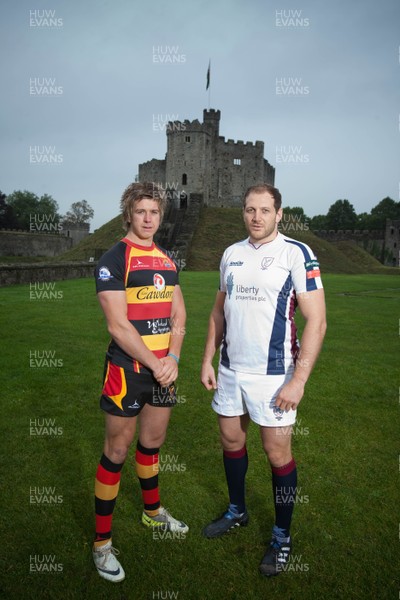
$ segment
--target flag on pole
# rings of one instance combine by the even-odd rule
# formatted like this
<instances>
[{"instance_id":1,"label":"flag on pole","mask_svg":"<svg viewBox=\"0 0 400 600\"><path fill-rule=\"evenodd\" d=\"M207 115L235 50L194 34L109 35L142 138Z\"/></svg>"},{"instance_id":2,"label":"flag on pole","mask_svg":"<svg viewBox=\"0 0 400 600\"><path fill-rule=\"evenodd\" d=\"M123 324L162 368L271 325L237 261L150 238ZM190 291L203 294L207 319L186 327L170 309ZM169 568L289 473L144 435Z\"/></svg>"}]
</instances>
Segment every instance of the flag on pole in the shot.
<instances>
[{"instance_id":1,"label":"flag on pole","mask_svg":"<svg viewBox=\"0 0 400 600\"><path fill-rule=\"evenodd\" d=\"M211 62L209 60L209 63L207 72L207 76L206 91L209 88L210 84L210 66Z\"/></svg>"}]
</instances>

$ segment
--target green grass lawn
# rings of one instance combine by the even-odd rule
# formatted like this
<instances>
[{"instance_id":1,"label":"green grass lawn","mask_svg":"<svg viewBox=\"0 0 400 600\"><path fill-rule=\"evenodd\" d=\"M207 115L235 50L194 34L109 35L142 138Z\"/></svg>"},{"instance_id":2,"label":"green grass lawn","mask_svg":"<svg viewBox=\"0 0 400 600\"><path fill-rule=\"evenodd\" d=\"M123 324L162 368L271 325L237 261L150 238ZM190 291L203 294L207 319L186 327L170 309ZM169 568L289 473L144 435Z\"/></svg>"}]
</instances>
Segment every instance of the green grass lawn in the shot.
<instances>
[{"instance_id":1,"label":"green grass lawn","mask_svg":"<svg viewBox=\"0 0 400 600\"><path fill-rule=\"evenodd\" d=\"M298 464L300 496L293 518L293 565L290 571L270 580L259 576L258 567L274 520L270 476L256 426L250 428L248 447L250 461L247 482L247 501L251 520L248 527L216 541L201 538L202 527L226 508L227 496L215 414L210 407L211 396L199 384L199 370L209 313L218 283L218 273L183 272L180 276L188 310L187 332L178 383L179 405L174 409L161 460L181 468L160 473L162 503L191 527L185 539L156 539L140 524L141 498L132 463L133 451L123 470L120 491L114 515L113 540L127 575L123 584L113 584L100 579L92 563L91 550L94 523L93 506L94 477L103 442L103 415L98 406L104 355L108 337L91 279L56 282L53 299L31 300L28 285L0 289L2 345L2 414L1 425L2 537L0 597L10 599L129 599L175 598L179 600L316 599L395 599L399 598L398 429L399 394L398 363L400 287L398 277L387 275L328 275L324 278L328 308L328 331L324 348L300 406L294 438L294 455ZM49 501L45 504L36 501L44 487Z\"/></svg>"}]
</instances>

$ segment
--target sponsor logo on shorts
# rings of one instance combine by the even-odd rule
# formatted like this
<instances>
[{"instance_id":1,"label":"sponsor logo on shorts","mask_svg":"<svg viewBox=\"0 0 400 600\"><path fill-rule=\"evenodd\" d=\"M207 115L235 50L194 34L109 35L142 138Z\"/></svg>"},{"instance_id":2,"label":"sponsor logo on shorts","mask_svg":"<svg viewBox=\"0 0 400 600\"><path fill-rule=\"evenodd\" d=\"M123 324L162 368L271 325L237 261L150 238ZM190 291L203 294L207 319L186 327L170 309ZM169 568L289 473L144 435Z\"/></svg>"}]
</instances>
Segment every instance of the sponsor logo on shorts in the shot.
<instances>
[{"instance_id":1,"label":"sponsor logo on shorts","mask_svg":"<svg viewBox=\"0 0 400 600\"><path fill-rule=\"evenodd\" d=\"M261 263L261 268L262 270L266 270L272 263L274 261L274 257L263 257Z\"/></svg>"},{"instance_id":2,"label":"sponsor logo on shorts","mask_svg":"<svg viewBox=\"0 0 400 600\"><path fill-rule=\"evenodd\" d=\"M98 279L102 281L108 281L114 277L111 274L111 273L107 267L103 266L104 267L100 267L99 271L99 275Z\"/></svg>"},{"instance_id":3,"label":"sponsor logo on shorts","mask_svg":"<svg viewBox=\"0 0 400 600\"><path fill-rule=\"evenodd\" d=\"M164 277L160 274L159 273L155 273L153 277L153 282L155 287L158 291L162 291L165 287L165 281Z\"/></svg>"},{"instance_id":4,"label":"sponsor logo on shorts","mask_svg":"<svg viewBox=\"0 0 400 600\"><path fill-rule=\"evenodd\" d=\"M133 409L141 408L140 407L140 406L136 400L135 400L134 404L128 406L128 408Z\"/></svg>"},{"instance_id":5,"label":"sponsor logo on shorts","mask_svg":"<svg viewBox=\"0 0 400 600\"><path fill-rule=\"evenodd\" d=\"M275 416L275 417L279 422L283 417L284 411L280 408L276 406L273 407L273 412Z\"/></svg>"}]
</instances>

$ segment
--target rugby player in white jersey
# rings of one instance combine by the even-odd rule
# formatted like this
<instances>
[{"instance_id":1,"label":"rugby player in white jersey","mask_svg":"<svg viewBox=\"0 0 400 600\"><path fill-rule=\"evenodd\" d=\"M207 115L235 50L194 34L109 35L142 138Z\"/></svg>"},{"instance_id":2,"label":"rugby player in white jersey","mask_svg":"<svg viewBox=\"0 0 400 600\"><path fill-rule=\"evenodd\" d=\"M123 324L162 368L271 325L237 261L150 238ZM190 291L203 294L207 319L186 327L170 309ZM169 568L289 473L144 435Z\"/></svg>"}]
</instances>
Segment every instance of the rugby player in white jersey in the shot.
<instances>
[{"instance_id":1,"label":"rugby player in white jersey","mask_svg":"<svg viewBox=\"0 0 400 600\"><path fill-rule=\"evenodd\" d=\"M246 434L250 419L259 425L262 444L271 468L275 516L270 543L259 567L260 572L265 576L275 575L285 569L292 548L290 529L297 488L297 472L291 449L292 426L295 422L297 407L303 396L305 387L321 348L326 329L324 293L317 260L309 246L278 233L278 224L282 218L281 195L278 189L265 183L247 189L243 202L243 217L249 236L246 240L233 244L224 251L220 266L220 285L209 321L208 334L202 363L201 380L207 390L215 390L212 405L217 414L223 451L223 459L229 495L229 508L218 518L205 527L203 534L209 538L219 537L234 528L247 525L249 518L245 501L245 479L248 463L246 444ZM305 321L300 347L297 337L294 316L297 305ZM213 357L220 346L220 359L217 380L212 363Z\"/></svg>"}]
</instances>

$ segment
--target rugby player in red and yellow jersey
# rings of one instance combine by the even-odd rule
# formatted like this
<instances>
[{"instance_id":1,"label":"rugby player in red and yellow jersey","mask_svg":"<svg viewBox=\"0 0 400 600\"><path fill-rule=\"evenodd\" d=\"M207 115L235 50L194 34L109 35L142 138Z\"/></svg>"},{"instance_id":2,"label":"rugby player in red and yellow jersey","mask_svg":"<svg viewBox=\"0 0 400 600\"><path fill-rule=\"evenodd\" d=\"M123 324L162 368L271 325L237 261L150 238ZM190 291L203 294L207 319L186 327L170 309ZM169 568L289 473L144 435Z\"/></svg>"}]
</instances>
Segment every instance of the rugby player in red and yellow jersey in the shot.
<instances>
[{"instance_id":1,"label":"rugby player in red and yellow jersey","mask_svg":"<svg viewBox=\"0 0 400 600\"><path fill-rule=\"evenodd\" d=\"M158 484L158 452L164 441L172 407L176 403L174 383L178 375L178 364L185 331L186 312L179 281L177 266L167 253L154 244L153 238L160 225L165 207L165 196L161 188L152 183L133 183L122 193L121 208L126 236L101 257L95 271L98 298L106 319L111 339L106 356L104 382L100 404L106 415L105 445L96 474L95 488L96 534L93 550L93 557L99 575L108 580L116 582L124 580L125 572L116 557L117 552L112 545L112 516L119 488L121 471L135 434L137 420L140 426L136 450L136 470L141 487L144 506L141 523L149 527L185 534L189 530L186 524L173 518L160 503Z\"/></svg>"}]
</instances>

